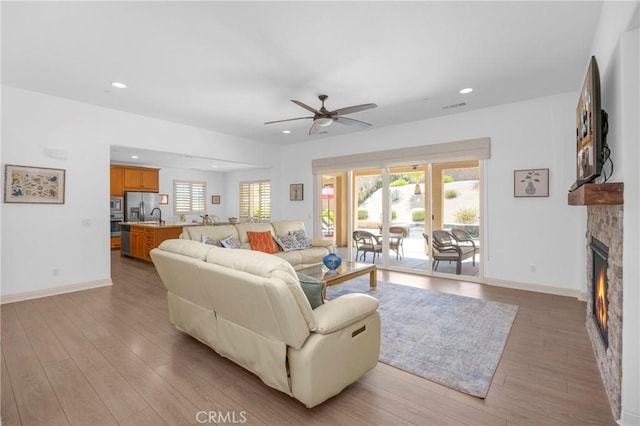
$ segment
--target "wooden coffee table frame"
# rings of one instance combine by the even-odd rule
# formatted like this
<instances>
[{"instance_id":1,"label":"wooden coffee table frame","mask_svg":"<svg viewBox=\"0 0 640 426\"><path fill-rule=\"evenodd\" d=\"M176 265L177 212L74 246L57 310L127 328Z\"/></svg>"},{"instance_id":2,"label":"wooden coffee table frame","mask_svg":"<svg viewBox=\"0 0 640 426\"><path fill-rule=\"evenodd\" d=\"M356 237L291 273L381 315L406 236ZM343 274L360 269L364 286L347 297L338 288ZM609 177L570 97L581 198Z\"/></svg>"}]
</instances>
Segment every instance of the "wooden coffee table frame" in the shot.
<instances>
[{"instance_id":1,"label":"wooden coffee table frame","mask_svg":"<svg viewBox=\"0 0 640 426\"><path fill-rule=\"evenodd\" d=\"M374 292L377 288L377 269L375 264L368 264L343 260L342 264L334 274L323 266L314 266L298 270L298 272L308 275L313 278L317 279L326 283L325 289L323 292L323 299L326 295L326 287L340 284L357 277L369 274L370 290Z\"/></svg>"}]
</instances>

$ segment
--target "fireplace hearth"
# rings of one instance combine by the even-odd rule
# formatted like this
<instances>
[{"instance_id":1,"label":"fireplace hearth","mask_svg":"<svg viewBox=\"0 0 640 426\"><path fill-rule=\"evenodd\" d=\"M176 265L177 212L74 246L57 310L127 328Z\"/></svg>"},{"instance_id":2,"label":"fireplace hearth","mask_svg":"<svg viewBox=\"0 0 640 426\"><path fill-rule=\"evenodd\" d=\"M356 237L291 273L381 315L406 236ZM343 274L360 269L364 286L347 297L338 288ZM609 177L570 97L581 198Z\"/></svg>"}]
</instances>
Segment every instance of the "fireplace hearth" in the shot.
<instances>
[{"instance_id":1,"label":"fireplace hearth","mask_svg":"<svg viewBox=\"0 0 640 426\"><path fill-rule=\"evenodd\" d=\"M608 283L607 279L608 257L609 250L606 245L596 238L592 238L591 244L593 272L592 277L593 281L592 285L593 315L594 320L605 348L608 348L608 321L609 317L608 308L609 304L608 299Z\"/></svg>"}]
</instances>

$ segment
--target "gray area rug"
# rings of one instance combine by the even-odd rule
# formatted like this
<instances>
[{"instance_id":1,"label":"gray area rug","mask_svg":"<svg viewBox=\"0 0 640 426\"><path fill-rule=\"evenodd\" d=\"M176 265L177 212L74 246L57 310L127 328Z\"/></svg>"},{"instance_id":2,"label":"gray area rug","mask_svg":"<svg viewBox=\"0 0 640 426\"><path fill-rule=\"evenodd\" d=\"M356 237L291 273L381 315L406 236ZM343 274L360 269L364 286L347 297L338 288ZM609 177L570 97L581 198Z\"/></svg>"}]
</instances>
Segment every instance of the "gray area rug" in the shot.
<instances>
[{"instance_id":1,"label":"gray area rug","mask_svg":"<svg viewBox=\"0 0 640 426\"><path fill-rule=\"evenodd\" d=\"M379 281L377 291L370 292L368 277L355 279L344 284L327 288L327 299L332 299L344 294L357 292L371 295L379 300L382 329L380 361L456 390L481 398L485 398L505 345L518 309L515 305L494 302Z\"/></svg>"}]
</instances>

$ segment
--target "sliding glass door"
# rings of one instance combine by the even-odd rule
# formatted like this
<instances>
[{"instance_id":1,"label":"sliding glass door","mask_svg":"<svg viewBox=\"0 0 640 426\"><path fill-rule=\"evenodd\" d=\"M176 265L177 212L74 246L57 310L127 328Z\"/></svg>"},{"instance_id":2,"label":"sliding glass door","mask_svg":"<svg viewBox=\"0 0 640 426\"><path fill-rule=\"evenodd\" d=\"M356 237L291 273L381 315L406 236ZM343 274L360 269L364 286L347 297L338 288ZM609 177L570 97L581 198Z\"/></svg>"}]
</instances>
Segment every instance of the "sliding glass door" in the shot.
<instances>
[{"instance_id":1,"label":"sliding glass door","mask_svg":"<svg viewBox=\"0 0 640 426\"><path fill-rule=\"evenodd\" d=\"M481 208L480 195L481 184L479 161L405 165L386 168L355 170L322 174L319 198L322 238L335 240L339 255L346 259L375 264L384 269L448 276L453 275L476 277L480 276L481 248L480 215Z\"/></svg>"},{"instance_id":2,"label":"sliding glass door","mask_svg":"<svg viewBox=\"0 0 640 426\"><path fill-rule=\"evenodd\" d=\"M473 276L479 276L481 259L480 254L481 245L480 232L480 192L481 186L479 161L467 161L465 162L437 163L432 165L432 214L431 231L429 240L432 245L432 267L434 273Z\"/></svg>"}]
</instances>

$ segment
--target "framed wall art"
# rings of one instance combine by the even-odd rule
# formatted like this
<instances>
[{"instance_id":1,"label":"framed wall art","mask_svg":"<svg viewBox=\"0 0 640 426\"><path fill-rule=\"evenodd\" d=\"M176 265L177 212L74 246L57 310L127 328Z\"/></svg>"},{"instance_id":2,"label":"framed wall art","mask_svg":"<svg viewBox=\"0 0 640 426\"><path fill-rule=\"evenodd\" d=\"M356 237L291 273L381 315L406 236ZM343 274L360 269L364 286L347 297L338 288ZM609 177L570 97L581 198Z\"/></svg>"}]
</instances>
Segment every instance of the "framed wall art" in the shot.
<instances>
[{"instance_id":1,"label":"framed wall art","mask_svg":"<svg viewBox=\"0 0 640 426\"><path fill-rule=\"evenodd\" d=\"M525 170L514 170L514 197L549 197L549 169L527 169Z\"/></svg>"},{"instance_id":2,"label":"framed wall art","mask_svg":"<svg viewBox=\"0 0 640 426\"><path fill-rule=\"evenodd\" d=\"M212 195L211 198L211 204L221 204L221 196L219 195Z\"/></svg>"},{"instance_id":3,"label":"framed wall art","mask_svg":"<svg viewBox=\"0 0 640 426\"><path fill-rule=\"evenodd\" d=\"M303 199L303 185L304 184L301 183L297 184L290 184L290 200L293 201L302 201Z\"/></svg>"},{"instance_id":4,"label":"framed wall art","mask_svg":"<svg viewBox=\"0 0 640 426\"><path fill-rule=\"evenodd\" d=\"M4 203L24 203L47 204L64 204L65 198L65 169L59 169L14 165L5 165L5 176Z\"/></svg>"}]
</instances>

